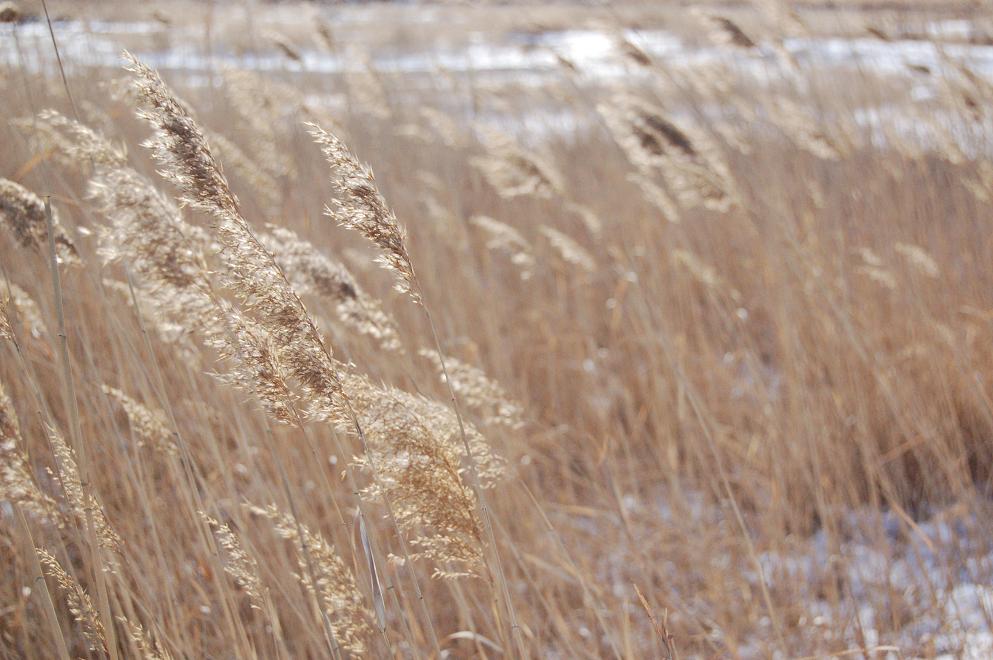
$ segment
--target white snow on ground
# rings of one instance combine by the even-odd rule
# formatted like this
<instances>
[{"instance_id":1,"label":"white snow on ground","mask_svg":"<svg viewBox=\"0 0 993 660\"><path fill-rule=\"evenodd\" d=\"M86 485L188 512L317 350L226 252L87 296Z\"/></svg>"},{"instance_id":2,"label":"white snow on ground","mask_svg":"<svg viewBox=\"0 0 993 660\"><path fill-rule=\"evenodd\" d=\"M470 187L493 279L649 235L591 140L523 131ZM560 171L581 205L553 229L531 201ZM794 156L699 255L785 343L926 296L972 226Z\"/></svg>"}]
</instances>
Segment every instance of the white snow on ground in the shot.
<instances>
[{"instance_id":1,"label":"white snow on ground","mask_svg":"<svg viewBox=\"0 0 993 660\"><path fill-rule=\"evenodd\" d=\"M771 589L778 583L809 586L796 595L803 599L810 613L809 624L814 627L823 624L834 628L845 612L836 610L817 593L830 581L844 585L848 595L841 604L842 610L855 611L859 621L851 621L848 641L852 647L859 647L857 627L861 627L866 647L884 646L899 649L879 654L892 659L918 656L925 649L943 658L993 658L993 584L990 580L993 569L993 549L987 536L988 526L974 516L964 516L952 513L938 514L913 529L893 513L852 512L841 535L847 539L832 549L823 530L816 534L802 553L765 553L760 559ZM879 628L890 623L896 611L904 624L897 633L881 634ZM752 575L749 580L758 586L758 578ZM951 571L955 582L946 582Z\"/></svg>"},{"instance_id":2,"label":"white snow on ground","mask_svg":"<svg viewBox=\"0 0 993 660\"><path fill-rule=\"evenodd\" d=\"M876 649L868 657L892 660L932 657L947 659L979 660L993 657L993 541L989 502L978 503L971 513L962 508L935 512L923 522L910 523L894 513L865 510L843 514L840 528L830 535L822 529L809 538L791 538L787 549L761 552L759 559L768 588L780 605L802 614L794 623L794 649L823 654L853 651L850 657L866 657L854 649ZM631 602L632 583L645 577L639 567L647 561L666 582L666 599L671 617L710 624L708 635L720 646L726 634L718 628L712 612L726 605L700 598L693 588L696 570L744 577L755 600L762 589L756 569L740 545L724 545L729 539L740 538L740 531L722 508L708 503L698 494L681 492L685 505L673 511L664 496L649 498L630 495L620 498L626 521L615 514L555 516L555 526L581 531L601 544L607 538L617 551L595 558L596 581L624 603ZM765 658L774 632L768 619L763 617L735 649L742 658ZM683 563L693 555L670 557L685 542L688 529L709 535L705 541L712 564L699 566ZM668 534L671 544L659 546ZM629 612L637 618L636 604ZM761 549L762 538L753 539ZM741 587L729 582L731 591Z\"/></svg>"},{"instance_id":3,"label":"white snow on ground","mask_svg":"<svg viewBox=\"0 0 993 660\"><path fill-rule=\"evenodd\" d=\"M943 94L946 81L959 78L951 62L963 62L974 72L993 81L993 46L959 43L937 43L908 39L888 41L864 38L789 38L781 46L800 67L801 76L785 65L771 42L748 51L690 43L664 30L630 30L622 34L670 71L681 72L717 65L756 86L791 80L802 87L804 70L857 76L875 74L909 82L913 99L926 102ZM404 86L432 85L440 68L455 76L472 75L474 84L495 87L510 85L538 91L563 74L557 55L577 65L580 84L645 79L646 72L623 57L617 34L593 28L532 33L510 33L495 41L479 33L470 35L466 45L437 47L430 50L370 53L372 65L380 72L404 76ZM87 67L120 68L123 40L147 64L162 71L185 76L188 85L206 85L212 74L229 67L286 73L335 74L360 72L365 58L302 48L300 61L292 61L274 50L260 53L238 53L220 50L207 56L202 49L202 35L189 27L186 34L154 22L63 21L53 24L63 60L70 74ZM56 65L46 23L36 22L18 25L0 24L0 64L56 76ZM920 116L908 113L904 105L859 108L854 119L864 128L871 129L872 142L881 147L888 139L878 128L885 125L929 148L942 142L921 131ZM566 116L558 109L532 104L533 116L493 117L495 124L518 123L517 132L533 132L538 136L567 133L591 125L591 117ZM946 112L948 138L958 143L961 152L971 156L990 149L988 143L959 128L962 119ZM959 37L972 31L967 20L933 22L927 29L938 35ZM355 22L373 19L374 14L357 10L340 15L342 19ZM930 77L911 71L910 66L931 70Z\"/></svg>"},{"instance_id":4,"label":"white snow on ground","mask_svg":"<svg viewBox=\"0 0 993 660\"><path fill-rule=\"evenodd\" d=\"M441 66L455 73L507 71L552 71L558 67L555 53L571 60L587 77L608 78L633 75L632 65L626 63L618 49L616 35L600 30L563 30L535 34L511 34L499 44L478 38L459 48L445 47L423 52L373 55L373 63L382 70L412 73L431 73ZM993 46L958 43L937 44L928 41L831 38L808 37L784 39L783 48L801 64L860 68L875 73L906 74L910 64L941 70L946 58L967 62L972 69L993 79ZM154 66L170 70L203 71L225 66L272 70L329 73L360 70L362 61L317 50L301 49L302 62L289 60L273 50L268 54L217 52L208 57L197 46L200 37L191 33L186 43L172 43L167 53L148 48L135 48L136 54ZM733 65L737 72L763 79L776 59L775 49L768 42L751 51L709 46L693 46L671 33L659 30L626 31L623 36L668 67L692 67L718 63ZM176 30L153 22L64 21L53 24L64 59L69 66L114 67L120 66L120 36L177 34ZM47 24L35 22L17 25L0 24L0 63L36 71L54 66ZM934 30L966 30L959 22L934 25Z\"/></svg>"}]
</instances>

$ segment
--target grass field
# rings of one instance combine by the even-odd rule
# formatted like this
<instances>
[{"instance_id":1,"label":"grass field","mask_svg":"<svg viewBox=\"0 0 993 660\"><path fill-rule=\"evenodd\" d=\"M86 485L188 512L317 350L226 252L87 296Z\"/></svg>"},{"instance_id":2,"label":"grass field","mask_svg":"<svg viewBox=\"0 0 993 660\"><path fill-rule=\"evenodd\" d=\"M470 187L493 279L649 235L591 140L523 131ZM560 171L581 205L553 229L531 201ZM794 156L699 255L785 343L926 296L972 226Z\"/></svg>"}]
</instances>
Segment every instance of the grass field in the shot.
<instances>
[{"instance_id":1,"label":"grass field","mask_svg":"<svg viewBox=\"0 0 993 660\"><path fill-rule=\"evenodd\" d=\"M950 3L507 5L339 5L248 2L60 3L0 3L0 557L0 658L466 658L986 658L993 650L993 14L980 4Z\"/></svg>"}]
</instances>

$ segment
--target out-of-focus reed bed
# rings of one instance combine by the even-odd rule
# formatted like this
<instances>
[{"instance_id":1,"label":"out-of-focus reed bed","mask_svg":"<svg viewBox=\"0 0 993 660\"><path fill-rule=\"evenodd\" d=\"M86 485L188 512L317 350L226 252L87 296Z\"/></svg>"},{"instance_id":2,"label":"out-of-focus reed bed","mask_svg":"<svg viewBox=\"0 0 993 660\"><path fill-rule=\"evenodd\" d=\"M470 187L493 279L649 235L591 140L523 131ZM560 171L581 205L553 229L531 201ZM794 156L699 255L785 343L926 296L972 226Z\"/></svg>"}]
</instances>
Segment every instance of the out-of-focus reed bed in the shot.
<instances>
[{"instance_id":1,"label":"out-of-focus reed bed","mask_svg":"<svg viewBox=\"0 0 993 660\"><path fill-rule=\"evenodd\" d=\"M778 29L803 30L802 20L779 9L739 21L708 12L687 20L722 49L768 49L770 75L763 86L745 84L731 68L672 69L615 25L614 41L628 74L602 84L559 53L548 97L509 84L493 89L440 67L430 87L411 88L363 57L331 90L249 70L225 70L208 81L160 73L125 52L119 70L73 69L63 82L14 67L0 75L0 550L8 567L0 583L0 657L625 657L981 656L989 649L993 460L993 294L990 82L951 56L930 76L944 92L915 114L918 126L856 120L862 104L877 101L894 80L873 74L826 72L790 58ZM570 117L575 130L535 133L493 119L529 109ZM275 34L266 43L292 62L306 62L306 45ZM348 34L317 21L310 39L334 50ZM330 107L314 101L329 91L347 101Z\"/></svg>"}]
</instances>

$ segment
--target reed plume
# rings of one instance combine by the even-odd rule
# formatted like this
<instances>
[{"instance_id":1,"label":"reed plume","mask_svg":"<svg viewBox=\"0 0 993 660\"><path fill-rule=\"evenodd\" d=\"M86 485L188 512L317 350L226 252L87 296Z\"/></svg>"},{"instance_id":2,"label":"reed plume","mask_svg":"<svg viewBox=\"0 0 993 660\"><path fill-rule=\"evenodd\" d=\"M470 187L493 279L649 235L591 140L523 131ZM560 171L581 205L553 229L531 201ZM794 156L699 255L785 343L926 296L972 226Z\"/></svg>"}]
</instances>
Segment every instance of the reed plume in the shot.
<instances>
[{"instance_id":1,"label":"reed plume","mask_svg":"<svg viewBox=\"0 0 993 660\"><path fill-rule=\"evenodd\" d=\"M80 624L84 638L87 642L91 651L106 653L107 648L105 628L97 610L90 596L84 589L63 567L55 557L45 549L37 548L36 551L40 562L47 574L55 580L66 599L66 603L75 620Z\"/></svg>"},{"instance_id":2,"label":"reed plume","mask_svg":"<svg viewBox=\"0 0 993 660\"><path fill-rule=\"evenodd\" d=\"M261 579L257 560L246 551L236 534L231 530L230 526L200 511L199 516L211 529L220 547L224 549L226 556L224 563L224 569L231 577L239 587L243 589L248 598L252 608L262 611L267 609L264 596L266 589Z\"/></svg>"},{"instance_id":3,"label":"reed plume","mask_svg":"<svg viewBox=\"0 0 993 660\"><path fill-rule=\"evenodd\" d=\"M162 341L178 345L189 359L195 359L196 353L190 341L191 334L210 332L210 301L206 298L207 282L205 253L215 249L199 229L185 223L178 208L145 177L127 165L124 155L98 132L52 111L45 111L38 119L37 125L59 130L64 140L62 148L75 159L94 164L87 194L109 223L99 229L99 254L106 263L124 262L137 277L136 294L154 303L149 311L155 331ZM123 293L131 300L130 287L123 283Z\"/></svg>"},{"instance_id":4,"label":"reed plume","mask_svg":"<svg viewBox=\"0 0 993 660\"><path fill-rule=\"evenodd\" d=\"M0 500L15 502L31 515L40 520L55 524L61 524L61 516L55 501L40 489L32 474L27 460L22 452L23 440L13 404L0 381Z\"/></svg>"},{"instance_id":5,"label":"reed plume","mask_svg":"<svg viewBox=\"0 0 993 660\"><path fill-rule=\"evenodd\" d=\"M19 121L20 126L40 132L41 139L48 142L47 148L58 153L63 160L75 167L99 167L118 168L127 166L127 156L124 148L115 145L103 135L91 128L77 121L67 118L56 110L46 109L39 112L33 121L23 120Z\"/></svg>"},{"instance_id":6,"label":"reed plume","mask_svg":"<svg viewBox=\"0 0 993 660\"><path fill-rule=\"evenodd\" d=\"M368 53L363 49L350 49L349 58L359 66L348 67L344 73L345 84L347 88L350 106L364 115L382 121L388 120L392 116L392 111L388 93Z\"/></svg>"},{"instance_id":7,"label":"reed plume","mask_svg":"<svg viewBox=\"0 0 993 660\"><path fill-rule=\"evenodd\" d=\"M267 79L254 72L242 70L229 70L224 73L224 89L231 102L231 108L249 129L249 139L247 143L261 171L276 179L295 175L294 164L279 147L275 127L280 125L279 116L281 104L285 104L287 99L296 99L299 95L296 90ZM294 93L287 93L290 89Z\"/></svg>"},{"instance_id":8,"label":"reed plume","mask_svg":"<svg viewBox=\"0 0 993 660\"><path fill-rule=\"evenodd\" d=\"M11 233L17 243L23 247L39 252L46 250L47 234L47 223L44 202L33 192L13 181L0 177L0 226L5 226ZM58 215L53 207L53 215L56 250L60 263L73 265L80 263L78 252L75 245L58 222Z\"/></svg>"},{"instance_id":9,"label":"reed plume","mask_svg":"<svg viewBox=\"0 0 993 660\"><path fill-rule=\"evenodd\" d=\"M941 271L937 263L931 255L925 250L917 245L899 242L894 245L895 251L903 257L917 270L928 277L933 279L937 279L941 276Z\"/></svg>"},{"instance_id":10,"label":"reed plume","mask_svg":"<svg viewBox=\"0 0 993 660\"><path fill-rule=\"evenodd\" d=\"M736 197L733 180L716 146L699 131L678 125L666 117L663 110L637 98L626 96L613 105L600 105L600 111L611 133L632 164L646 177L656 173L661 175L682 206L689 208L701 206L720 212L728 211Z\"/></svg>"},{"instance_id":11,"label":"reed plume","mask_svg":"<svg viewBox=\"0 0 993 660\"><path fill-rule=\"evenodd\" d=\"M450 148L454 148L460 145L465 139L464 131L457 122L453 120L451 116L435 108L429 106L425 106L420 108L418 112L435 133L442 141L444 145Z\"/></svg>"},{"instance_id":12,"label":"reed plume","mask_svg":"<svg viewBox=\"0 0 993 660\"><path fill-rule=\"evenodd\" d=\"M270 521L279 537L293 541L297 551L298 573L297 578L305 588L316 596L329 621L337 644L352 656L361 657L368 653L367 643L372 633L373 614L364 604L365 600L356 583L354 576L331 545L318 533L311 530L273 504L265 507L246 504L246 510ZM302 548L306 548L309 558L302 556Z\"/></svg>"},{"instance_id":13,"label":"reed plume","mask_svg":"<svg viewBox=\"0 0 993 660\"><path fill-rule=\"evenodd\" d=\"M586 272L595 272L597 268L596 262L592 255L569 236L559 230L543 224L539 229L562 259L566 262Z\"/></svg>"},{"instance_id":14,"label":"reed plume","mask_svg":"<svg viewBox=\"0 0 993 660\"><path fill-rule=\"evenodd\" d=\"M211 215L215 222L213 230L223 248L217 255L225 267L218 275L222 284L236 295L240 308L236 316L231 306L215 305L219 313L229 312L227 322L235 332L235 339L219 339L228 346L227 357L248 356L264 360L258 364L243 364L241 373L233 374L235 383L246 385L253 374L266 379L263 390L268 398L264 400L279 419L286 421L290 409L281 394L287 374L304 391L312 417L341 416L341 387L330 352L303 304L270 253L264 246L238 208L238 203L202 131L185 105L177 99L157 74L132 56L127 55L144 110L140 114L157 132L146 144L163 167L162 174L180 188L182 201Z\"/></svg>"},{"instance_id":15,"label":"reed plume","mask_svg":"<svg viewBox=\"0 0 993 660\"><path fill-rule=\"evenodd\" d=\"M355 428L364 430L364 455L356 461L378 475L364 493L386 500L398 530L412 534L424 528L430 531L411 540L418 551L403 558L428 557L448 565L435 571L440 578L475 574L483 564L483 530L496 553L495 544L482 490L502 473L503 463L492 454L486 441L470 426L465 425L458 410L456 394L451 390L453 411L435 402L387 387L376 388L364 377L349 373L342 376ZM375 184L371 170L362 167L340 139L311 124L311 132L329 160L338 192L344 197L337 202L337 214L342 225L357 230L381 248L383 259L398 275L399 289L408 293L416 303L422 303L420 289L406 249L404 234ZM472 484L468 489L462 479L455 439L460 439ZM511 619L515 619L498 557L496 563ZM421 306L440 351L438 336L427 306ZM477 512L477 499L486 529L482 529Z\"/></svg>"},{"instance_id":16,"label":"reed plume","mask_svg":"<svg viewBox=\"0 0 993 660\"><path fill-rule=\"evenodd\" d=\"M212 131L204 131L210 144L216 151L220 160L229 165L234 174L249 185L254 194L258 196L262 209L267 213L273 214L279 211L282 200L282 194L277 180L231 140L219 133Z\"/></svg>"},{"instance_id":17,"label":"reed plume","mask_svg":"<svg viewBox=\"0 0 993 660\"><path fill-rule=\"evenodd\" d=\"M587 231L593 238L599 238L603 230L603 223L599 216L591 209L584 205L572 202L566 202L566 209L579 217Z\"/></svg>"},{"instance_id":18,"label":"reed plume","mask_svg":"<svg viewBox=\"0 0 993 660\"><path fill-rule=\"evenodd\" d=\"M502 197L511 198L522 196L531 196L548 199L564 195L564 185L562 176L549 160L532 151L525 150L506 136L490 132L484 134L487 153L469 160L479 170L487 181Z\"/></svg>"},{"instance_id":19,"label":"reed plume","mask_svg":"<svg viewBox=\"0 0 993 660\"><path fill-rule=\"evenodd\" d=\"M449 356L442 357L436 350L422 349L419 354L430 362L444 383L443 358L453 388L463 402L471 409L481 415L485 424L505 426L512 429L518 429L524 426L522 405L511 398L500 384L489 377L483 370Z\"/></svg>"},{"instance_id":20,"label":"reed plume","mask_svg":"<svg viewBox=\"0 0 993 660\"><path fill-rule=\"evenodd\" d=\"M713 27L712 33L714 40L718 43L726 43L740 48L747 49L755 48L756 44L745 32L739 25L729 18L718 15L711 14L706 17Z\"/></svg>"},{"instance_id":21,"label":"reed plume","mask_svg":"<svg viewBox=\"0 0 993 660\"><path fill-rule=\"evenodd\" d=\"M218 302L218 317L225 331L211 338L209 343L219 351L219 360L229 362L229 368L217 377L221 381L253 394L272 418L283 423L297 422L297 407L300 397L291 388L288 368L282 361L283 352L279 343L264 326L245 316L226 302Z\"/></svg>"},{"instance_id":22,"label":"reed plume","mask_svg":"<svg viewBox=\"0 0 993 660\"><path fill-rule=\"evenodd\" d=\"M111 525L103 507L93 494L83 485L73 451L68 446L56 429L49 427L48 431L50 443L57 467L57 471L49 471L61 486L69 511L76 519L80 527L86 527L91 524L99 547L109 551L106 560L107 567L113 572L117 572L119 568L118 556L122 547L122 540Z\"/></svg>"},{"instance_id":23,"label":"reed plume","mask_svg":"<svg viewBox=\"0 0 993 660\"><path fill-rule=\"evenodd\" d=\"M419 303L420 295L416 289L414 272L406 247L406 236L396 217L378 190L372 171L360 163L343 142L335 135L324 130L316 124L308 124L309 131L322 150L332 170L332 182L339 196L333 207L326 207L326 214L344 227L357 231L382 250L379 262L394 273L397 279L397 289Z\"/></svg>"},{"instance_id":24,"label":"reed plume","mask_svg":"<svg viewBox=\"0 0 993 660\"><path fill-rule=\"evenodd\" d=\"M382 309L381 303L366 293L345 266L320 252L310 243L300 238L288 228L270 227L270 232L260 235L260 240L272 253L293 287L300 294L315 294L334 304L339 321L351 330L374 339L382 349L392 352L402 352L403 348L395 322L391 316Z\"/></svg>"},{"instance_id":25,"label":"reed plume","mask_svg":"<svg viewBox=\"0 0 993 660\"><path fill-rule=\"evenodd\" d=\"M775 124L787 134L798 146L817 157L826 160L837 160L846 154L840 142L828 133L825 129L823 121L815 119L813 115L799 104L789 99L780 97L770 108L770 113Z\"/></svg>"},{"instance_id":26,"label":"reed plume","mask_svg":"<svg viewBox=\"0 0 993 660\"><path fill-rule=\"evenodd\" d=\"M139 447L150 447L164 454L178 456L178 449L174 441L174 434L169 428L169 424L163 412L150 408L130 397L120 390L103 384L102 391L119 404L125 413L132 431L137 438Z\"/></svg>"},{"instance_id":27,"label":"reed plume","mask_svg":"<svg viewBox=\"0 0 993 660\"><path fill-rule=\"evenodd\" d=\"M512 264L518 268L521 280L529 280L532 276L537 262L532 252L531 245L518 230L511 226L487 216L477 215L470 218L470 223L477 227L485 233L487 237L486 248L508 256Z\"/></svg>"},{"instance_id":28,"label":"reed plume","mask_svg":"<svg viewBox=\"0 0 993 660\"><path fill-rule=\"evenodd\" d=\"M657 209L668 222L678 225L681 221L681 213L676 202L672 199L667 191L658 185L648 177L640 173L632 173L627 176L629 181L639 188L644 198Z\"/></svg>"},{"instance_id":29,"label":"reed plume","mask_svg":"<svg viewBox=\"0 0 993 660\"><path fill-rule=\"evenodd\" d=\"M0 295L0 338L14 343L15 339L10 318L11 313L10 308L12 307L11 300L5 295Z\"/></svg>"},{"instance_id":30,"label":"reed plume","mask_svg":"<svg viewBox=\"0 0 993 660\"><path fill-rule=\"evenodd\" d=\"M125 628L129 638L144 660L172 660L172 656L169 652L162 648L158 641L150 637L148 633L141 625L130 620L125 617L118 617L117 619Z\"/></svg>"},{"instance_id":31,"label":"reed plume","mask_svg":"<svg viewBox=\"0 0 993 660\"><path fill-rule=\"evenodd\" d=\"M616 48L623 57L641 67L647 68L652 66L653 62L652 58L646 51L623 35L618 35L616 39Z\"/></svg>"},{"instance_id":32,"label":"reed plume","mask_svg":"<svg viewBox=\"0 0 993 660\"><path fill-rule=\"evenodd\" d=\"M4 304L3 320L0 324L6 323L10 338L13 339L12 329L17 321L19 326L25 330L33 339L41 338L47 334L47 329L40 309L37 303L24 289L13 283L9 283L9 297L0 294L0 303Z\"/></svg>"},{"instance_id":33,"label":"reed plume","mask_svg":"<svg viewBox=\"0 0 993 660\"><path fill-rule=\"evenodd\" d=\"M477 512L475 495L463 482L462 450L459 439L458 421L450 409L434 401L387 386L375 386L364 376L349 373L342 378L368 442L367 453L354 461L361 468L375 468L380 477L362 492L364 496L375 500L386 498L394 503L395 514L400 529L412 536L411 545L417 550L410 554L411 559L429 559L436 562L435 577L450 578L477 575L483 565L482 528ZM481 488L492 486L504 472L504 462L495 456L482 436L469 425L467 431Z\"/></svg>"},{"instance_id":34,"label":"reed plume","mask_svg":"<svg viewBox=\"0 0 993 660\"><path fill-rule=\"evenodd\" d=\"M672 255L675 263L686 269L692 276L696 280L705 286L716 289L722 286L722 279L714 268L704 262L693 253L687 250L680 250L678 249L673 251Z\"/></svg>"},{"instance_id":35,"label":"reed plume","mask_svg":"<svg viewBox=\"0 0 993 660\"><path fill-rule=\"evenodd\" d=\"M17 5L11 0L6 0L0 4L0 23L16 23L20 21L22 17L22 14Z\"/></svg>"}]
</instances>

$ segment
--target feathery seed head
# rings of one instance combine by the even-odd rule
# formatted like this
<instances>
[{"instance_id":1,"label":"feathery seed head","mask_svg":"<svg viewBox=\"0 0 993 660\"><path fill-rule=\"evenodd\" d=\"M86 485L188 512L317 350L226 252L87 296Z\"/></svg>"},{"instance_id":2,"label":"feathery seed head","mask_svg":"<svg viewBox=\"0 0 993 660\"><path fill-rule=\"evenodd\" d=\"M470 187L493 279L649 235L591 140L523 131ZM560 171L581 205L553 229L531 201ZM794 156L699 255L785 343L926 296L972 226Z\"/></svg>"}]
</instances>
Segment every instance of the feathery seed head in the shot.
<instances>
[{"instance_id":1,"label":"feathery seed head","mask_svg":"<svg viewBox=\"0 0 993 660\"><path fill-rule=\"evenodd\" d=\"M420 296L416 289L416 280L406 245L406 236L395 215L377 189L372 171L367 167L362 165L338 137L315 124L308 124L309 131L322 150L332 170L332 181L339 196L335 203L335 209L327 207L327 214L342 226L359 232L379 247L382 252L380 262L397 276L397 289L406 293L416 302L420 302Z\"/></svg>"},{"instance_id":2,"label":"feathery seed head","mask_svg":"<svg viewBox=\"0 0 993 660\"><path fill-rule=\"evenodd\" d=\"M300 238L288 228L270 227L270 232L261 236L261 241L272 253L281 268L298 293L319 295L334 304L339 320L349 328L376 340L382 349L394 352L402 352L403 348L395 322L382 308L381 303L365 293L345 266L318 251L312 244Z\"/></svg>"},{"instance_id":3,"label":"feathery seed head","mask_svg":"<svg viewBox=\"0 0 993 660\"><path fill-rule=\"evenodd\" d=\"M56 581L60 589L65 595L67 605L74 618L81 625L84 636L90 646L90 650L106 652L106 635L102 620L91 598L83 588L61 565L54 555L43 549L37 548L38 559L47 574Z\"/></svg>"},{"instance_id":4,"label":"feathery seed head","mask_svg":"<svg viewBox=\"0 0 993 660\"><path fill-rule=\"evenodd\" d=\"M126 395L120 390L103 384L102 390L105 394L118 402L126 414L132 430L137 437L139 446L150 446L158 451L171 455L177 455L178 451L173 439L173 434L169 429L167 420L161 411L152 409Z\"/></svg>"},{"instance_id":5,"label":"feathery seed head","mask_svg":"<svg viewBox=\"0 0 993 660\"><path fill-rule=\"evenodd\" d=\"M23 441L13 404L0 382L0 500L6 500L18 503L29 513L37 518L52 523L61 524L61 516L54 500L41 490L33 477L27 460L21 452Z\"/></svg>"},{"instance_id":6,"label":"feathery seed head","mask_svg":"<svg viewBox=\"0 0 993 660\"><path fill-rule=\"evenodd\" d=\"M44 202L35 194L17 183L0 177L0 226L6 226L21 246L37 251L47 250L47 224ZM59 223L57 213L53 207L52 211L55 234L56 252L60 262L68 264L79 264L79 259L76 247Z\"/></svg>"},{"instance_id":7,"label":"feathery seed head","mask_svg":"<svg viewBox=\"0 0 993 660\"><path fill-rule=\"evenodd\" d=\"M227 524L219 521L200 510L198 515L211 529L220 546L224 549L226 556L224 564L224 569L245 592L249 599L252 608L262 611L266 609L264 596L266 589L261 579L257 560L247 552L236 535Z\"/></svg>"},{"instance_id":8,"label":"feathery seed head","mask_svg":"<svg viewBox=\"0 0 993 660\"><path fill-rule=\"evenodd\" d=\"M270 520L276 533L282 538L292 540L297 551L298 570L297 578L306 589L316 595L329 620L335 639L341 647L354 656L363 656L367 653L366 640L371 636L373 615L367 607L353 575L333 547L318 533L311 530L290 515L283 512L274 504L264 507L246 504L246 509L257 516ZM305 548L310 558L301 555L301 547ZM311 578L311 566L315 575Z\"/></svg>"}]
</instances>

